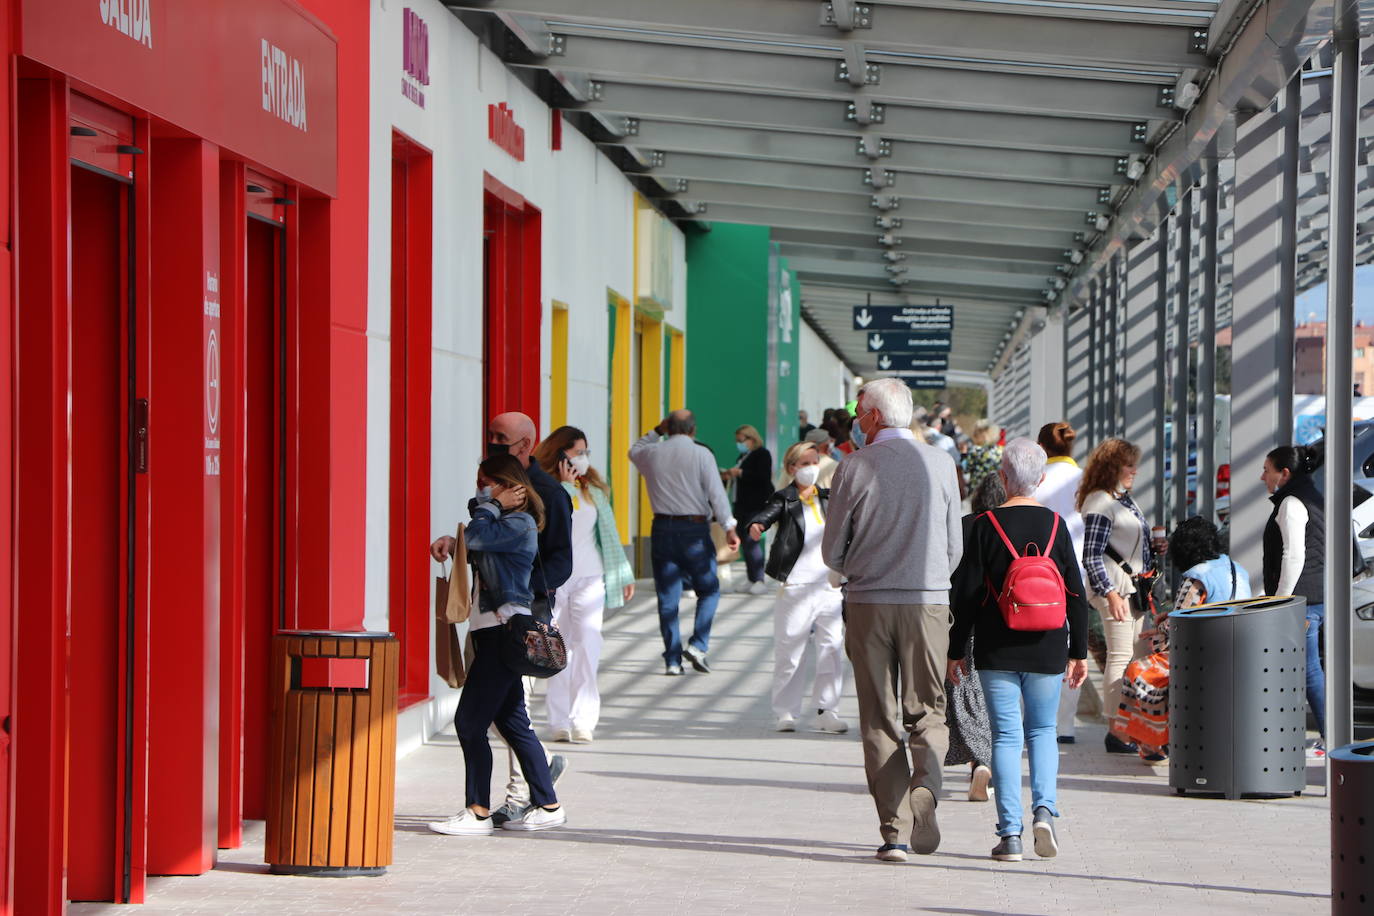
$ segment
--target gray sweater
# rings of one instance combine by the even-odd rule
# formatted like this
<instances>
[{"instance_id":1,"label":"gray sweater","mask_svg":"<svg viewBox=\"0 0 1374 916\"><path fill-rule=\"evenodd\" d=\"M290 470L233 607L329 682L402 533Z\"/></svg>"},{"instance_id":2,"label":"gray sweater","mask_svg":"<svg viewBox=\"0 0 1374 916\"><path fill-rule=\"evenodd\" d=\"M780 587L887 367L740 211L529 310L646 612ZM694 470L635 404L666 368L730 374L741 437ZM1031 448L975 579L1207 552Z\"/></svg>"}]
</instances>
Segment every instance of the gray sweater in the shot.
<instances>
[{"instance_id":1,"label":"gray sweater","mask_svg":"<svg viewBox=\"0 0 1374 916\"><path fill-rule=\"evenodd\" d=\"M822 548L825 564L846 577L845 596L847 602L865 604L948 604L951 576L962 554L960 501L955 464L949 455L937 448L906 438L887 438L856 451L841 462L833 480Z\"/></svg>"}]
</instances>

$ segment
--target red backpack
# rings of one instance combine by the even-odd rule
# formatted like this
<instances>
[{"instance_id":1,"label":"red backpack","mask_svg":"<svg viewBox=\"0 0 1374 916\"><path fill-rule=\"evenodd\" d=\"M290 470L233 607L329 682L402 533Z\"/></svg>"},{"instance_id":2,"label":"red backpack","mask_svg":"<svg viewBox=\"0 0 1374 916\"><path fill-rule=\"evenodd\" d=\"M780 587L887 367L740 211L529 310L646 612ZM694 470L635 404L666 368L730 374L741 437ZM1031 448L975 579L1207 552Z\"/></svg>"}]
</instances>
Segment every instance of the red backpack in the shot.
<instances>
[{"instance_id":1,"label":"red backpack","mask_svg":"<svg viewBox=\"0 0 1374 916\"><path fill-rule=\"evenodd\" d=\"M1007 626L1015 631L1049 631L1062 628L1066 621L1066 587L1056 563L1049 557L1059 525L1059 517L1056 512L1049 542L1043 550L1033 543L1028 544L1026 555L1018 552L993 514L990 510L985 514L1013 557L1005 577L997 602ZM989 593L994 591L989 581Z\"/></svg>"}]
</instances>

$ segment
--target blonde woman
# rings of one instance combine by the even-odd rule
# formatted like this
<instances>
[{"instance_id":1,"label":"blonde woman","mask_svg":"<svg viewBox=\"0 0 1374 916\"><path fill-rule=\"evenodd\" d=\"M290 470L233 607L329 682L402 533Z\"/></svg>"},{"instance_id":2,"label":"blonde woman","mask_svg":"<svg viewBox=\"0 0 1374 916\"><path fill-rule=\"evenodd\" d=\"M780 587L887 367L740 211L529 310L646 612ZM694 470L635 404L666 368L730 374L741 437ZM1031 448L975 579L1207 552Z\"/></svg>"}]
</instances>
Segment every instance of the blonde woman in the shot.
<instances>
[{"instance_id":1,"label":"blonde woman","mask_svg":"<svg viewBox=\"0 0 1374 916\"><path fill-rule=\"evenodd\" d=\"M810 729L837 734L846 732L849 726L835 712L842 689L844 627L842 619L842 592L830 582L830 573L820 556L829 490L818 487L820 455L814 443L804 442L791 446L783 458L789 484L772 495L749 527L746 542L757 544L768 526L779 525L765 571L782 584L774 608L775 662L772 697L777 731L795 732L802 710L805 687L800 664L808 642L814 632L816 659L811 705L817 710Z\"/></svg>"},{"instance_id":2,"label":"blonde woman","mask_svg":"<svg viewBox=\"0 0 1374 916\"><path fill-rule=\"evenodd\" d=\"M553 741L584 744L592 742L599 719L600 703L597 676L602 644L602 627L605 609L622 607L634 594L634 577L616 529L609 486L592 466L585 432L568 425L550 432L532 455L545 471L559 480L571 498L573 509L571 526L572 572L555 607L554 623L564 635L568 650L568 668L548 681L546 703Z\"/></svg>"},{"instance_id":3,"label":"blonde woman","mask_svg":"<svg viewBox=\"0 0 1374 916\"><path fill-rule=\"evenodd\" d=\"M722 473L726 484L733 482L733 511L739 525L746 526L763 507L773 492L771 456L756 428L746 424L737 428L735 435L739 456L735 466ZM745 539L740 547L746 563L748 584L739 590L755 595L766 594L763 547L760 541Z\"/></svg>"},{"instance_id":4,"label":"blonde woman","mask_svg":"<svg viewBox=\"0 0 1374 916\"><path fill-rule=\"evenodd\" d=\"M998 472L1004 448L997 444L1001 432L999 427L987 420L981 420L976 424L971 437L971 444L965 460L964 469L967 485L970 490L977 490L984 477Z\"/></svg>"}]
</instances>

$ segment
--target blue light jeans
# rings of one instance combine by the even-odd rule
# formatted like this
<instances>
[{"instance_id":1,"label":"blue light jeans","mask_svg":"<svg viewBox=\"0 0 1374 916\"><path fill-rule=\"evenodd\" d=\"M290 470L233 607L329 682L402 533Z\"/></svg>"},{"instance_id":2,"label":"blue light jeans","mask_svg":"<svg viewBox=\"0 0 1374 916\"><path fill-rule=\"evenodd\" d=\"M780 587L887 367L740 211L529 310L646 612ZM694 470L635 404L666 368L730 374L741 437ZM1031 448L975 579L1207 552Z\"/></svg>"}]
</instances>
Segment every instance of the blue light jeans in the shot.
<instances>
[{"instance_id":1,"label":"blue light jeans","mask_svg":"<svg viewBox=\"0 0 1374 916\"><path fill-rule=\"evenodd\" d=\"M1057 741L1057 710L1063 675L978 669L988 710L992 736L992 778L998 815L997 836L1021 836L1023 824L1021 801L1021 752L1023 745L1028 747L1032 804L1032 809L1043 806L1057 817L1056 790L1059 756Z\"/></svg>"},{"instance_id":2,"label":"blue light jeans","mask_svg":"<svg viewBox=\"0 0 1374 916\"><path fill-rule=\"evenodd\" d=\"M708 524L655 518L651 530L651 556L662 638L665 646L663 657L667 666L681 665L683 649L679 626L679 607L684 579L689 583L697 596L693 632L689 643L703 655L708 652L711 626L719 599L719 582L716 569L716 549L712 541Z\"/></svg>"},{"instance_id":3,"label":"blue light jeans","mask_svg":"<svg viewBox=\"0 0 1374 916\"><path fill-rule=\"evenodd\" d=\"M1325 613L1323 604L1309 604L1306 609L1306 697L1318 727L1319 732L1324 740L1325 734L1325 676L1320 652Z\"/></svg>"}]
</instances>

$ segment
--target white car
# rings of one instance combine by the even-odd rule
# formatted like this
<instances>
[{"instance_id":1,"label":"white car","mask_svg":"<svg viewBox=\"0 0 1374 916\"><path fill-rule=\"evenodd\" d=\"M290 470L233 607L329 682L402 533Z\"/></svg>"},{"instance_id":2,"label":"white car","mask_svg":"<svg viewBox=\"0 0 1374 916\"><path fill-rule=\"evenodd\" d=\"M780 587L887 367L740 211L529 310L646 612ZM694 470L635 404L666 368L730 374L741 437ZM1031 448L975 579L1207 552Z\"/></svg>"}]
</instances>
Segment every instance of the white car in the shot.
<instances>
[{"instance_id":1,"label":"white car","mask_svg":"<svg viewBox=\"0 0 1374 916\"><path fill-rule=\"evenodd\" d=\"M1357 688L1374 691L1374 578L1357 581L1352 586L1352 605L1354 609L1351 646L1352 658L1352 679Z\"/></svg>"}]
</instances>

